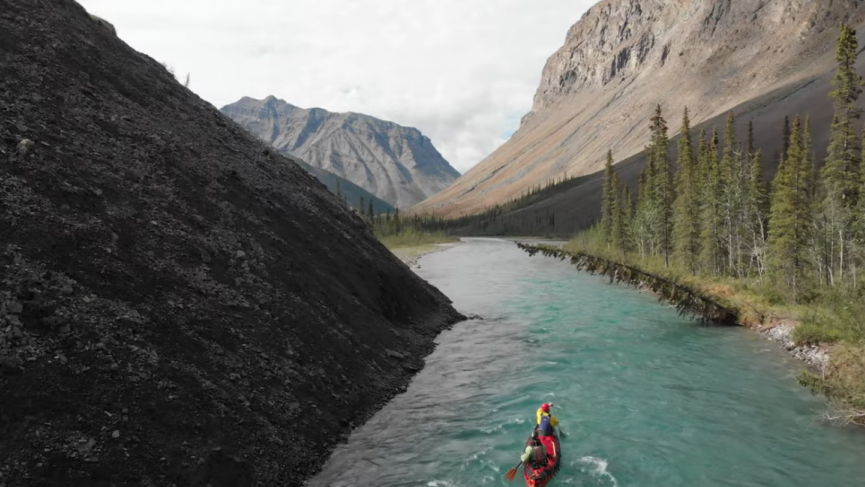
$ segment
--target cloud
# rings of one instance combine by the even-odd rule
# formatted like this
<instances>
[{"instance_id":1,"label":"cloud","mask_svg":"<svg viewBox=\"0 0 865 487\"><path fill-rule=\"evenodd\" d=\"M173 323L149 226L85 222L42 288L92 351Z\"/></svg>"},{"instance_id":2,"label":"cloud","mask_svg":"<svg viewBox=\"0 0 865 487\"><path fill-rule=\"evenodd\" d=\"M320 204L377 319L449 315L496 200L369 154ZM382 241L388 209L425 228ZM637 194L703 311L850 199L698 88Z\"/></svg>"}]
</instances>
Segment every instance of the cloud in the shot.
<instances>
[{"instance_id":1,"label":"cloud","mask_svg":"<svg viewBox=\"0 0 865 487\"><path fill-rule=\"evenodd\" d=\"M567 31L594 1L578 0L151 0L145 2L109 0L79 0L89 11L115 24L120 37L134 48L174 67L180 79L191 72L192 90L219 108L244 96L262 98L272 94L298 106L364 113L420 129L458 170L464 172L505 142L505 135L517 130L520 117L529 111L545 60L562 45Z\"/></svg>"}]
</instances>

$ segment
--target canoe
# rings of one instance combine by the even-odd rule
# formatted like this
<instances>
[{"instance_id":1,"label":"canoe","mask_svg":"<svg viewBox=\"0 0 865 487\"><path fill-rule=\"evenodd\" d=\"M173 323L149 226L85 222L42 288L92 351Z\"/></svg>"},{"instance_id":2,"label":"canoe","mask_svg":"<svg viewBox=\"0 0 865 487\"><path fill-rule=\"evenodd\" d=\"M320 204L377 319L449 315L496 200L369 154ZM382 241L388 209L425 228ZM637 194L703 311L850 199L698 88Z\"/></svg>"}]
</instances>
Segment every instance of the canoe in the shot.
<instances>
[{"instance_id":1,"label":"canoe","mask_svg":"<svg viewBox=\"0 0 865 487\"><path fill-rule=\"evenodd\" d=\"M547 453L547 464L542 466L533 466L529 464L524 465L523 474L528 487L544 487L548 486L560 469L560 459L561 455L559 439L557 435L540 437L540 440L543 444ZM531 446L531 436L525 445Z\"/></svg>"}]
</instances>

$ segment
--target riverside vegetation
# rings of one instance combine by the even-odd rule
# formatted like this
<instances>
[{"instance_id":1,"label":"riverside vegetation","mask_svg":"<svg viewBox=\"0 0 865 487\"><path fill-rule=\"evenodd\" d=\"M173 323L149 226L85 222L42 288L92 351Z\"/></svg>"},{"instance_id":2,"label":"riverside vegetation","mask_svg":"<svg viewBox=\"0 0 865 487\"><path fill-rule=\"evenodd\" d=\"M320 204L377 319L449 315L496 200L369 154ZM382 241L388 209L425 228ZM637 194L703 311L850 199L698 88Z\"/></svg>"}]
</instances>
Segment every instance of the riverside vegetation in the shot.
<instances>
[{"instance_id":1,"label":"riverside vegetation","mask_svg":"<svg viewBox=\"0 0 865 487\"><path fill-rule=\"evenodd\" d=\"M436 217L415 215L408 217L401 217L397 207L392 214L389 208L384 212L377 213L373 201L360 197L358 207L354 209L363 221L371 227L376 238L389 249L395 249L430 246L442 243L457 242L457 238L449 235L439 228L442 226L442 220ZM341 197L339 184L337 185L336 196ZM342 200L347 204L347 200Z\"/></svg>"},{"instance_id":2,"label":"riverside vegetation","mask_svg":"<svg viewBox=\"0 0 865 487\"><path fill-rule=\"evenodd\" d=\"M694 141L686 108L679 137L677 171L671 162L667 125L659 105L651 122L651 141L646 151L650 162L639 179L639 197L635 199L628 187L621 183L613 165L613 154L609 152L605 169L600 224L574 237L566 249L618 262L696 289L737 310L744 325L758 326L786 320L799 322L792 337L797 344L821 344L832 348L831 359L818 374L807 372L800 375L800 383L829 398L836 412L830 418L842 423L865 423L865 324L860 320L865 313L865 292L858 273L865 265L865 179L861 170L863 154L855 126L862 111L856 106L864 83L854 68L858 52L856 33L852 27L843 25L837 48L838 67L831 96L835 107L827 158L821 166L814 155L809 118L797 116L783 125L784 149L777 174L769 186L763 182L763 154L754 147L751 123L745 144L736 139L734 113L729 115L722 148L717 128L711 135L702 130Z\"/></svg>"}]
</instances>

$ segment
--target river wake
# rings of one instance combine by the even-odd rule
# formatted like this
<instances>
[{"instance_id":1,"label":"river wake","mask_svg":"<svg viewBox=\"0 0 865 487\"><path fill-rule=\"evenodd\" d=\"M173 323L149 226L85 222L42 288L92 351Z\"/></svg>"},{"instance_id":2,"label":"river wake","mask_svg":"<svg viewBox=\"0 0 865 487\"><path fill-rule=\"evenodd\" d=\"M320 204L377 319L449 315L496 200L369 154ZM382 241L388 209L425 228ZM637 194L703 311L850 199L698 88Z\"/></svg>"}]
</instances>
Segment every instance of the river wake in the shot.
<instances>
[{"instance_id":1,"label":"river wake","mask_svg":"<svg viewBox=\"0 0 865 487\"><path fill-rule=\"evenodd\" d=\"M590 456L585 456L580 459L580 462L589 466L587 472L591 475L597 478L605 481L609 481L609 485L612 487L618 487L618 483L616 479L608 470L608 463L606 460Z\"/></svg>"}]
</instances>

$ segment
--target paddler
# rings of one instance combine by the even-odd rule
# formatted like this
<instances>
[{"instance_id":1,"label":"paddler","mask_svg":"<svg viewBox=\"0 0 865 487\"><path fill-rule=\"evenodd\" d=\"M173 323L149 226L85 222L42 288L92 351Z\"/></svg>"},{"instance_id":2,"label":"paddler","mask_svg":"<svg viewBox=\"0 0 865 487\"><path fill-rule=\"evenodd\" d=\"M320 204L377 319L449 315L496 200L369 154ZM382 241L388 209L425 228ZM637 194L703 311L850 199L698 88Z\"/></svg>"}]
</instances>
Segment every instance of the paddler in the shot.
<instances>
[{"instance_id":1,"label":"paddler","mask_svg":"<svg viewBox=\"0 0 865 487\"><path fill-rule=\"evenodd\" d=\"M526 447L525 451L521 456L521 460L522 464L531 466L534 469L542 468L546 465L548 460L545 448L539 440L537 431L532 432L531 444Z\"/></svg>"},{"instance_id":2,"label":"paddler","mask_svg":"<svg viewBox=\"0 0 865 487\"><path fill-rule=\"evenodd\" d=\"M557 417L550 413L553 403L544 403L537 412L537 425L540 436L550 436L554 435L554 427L558 426L559 423Z\"/></svg>"}]
</instances>

